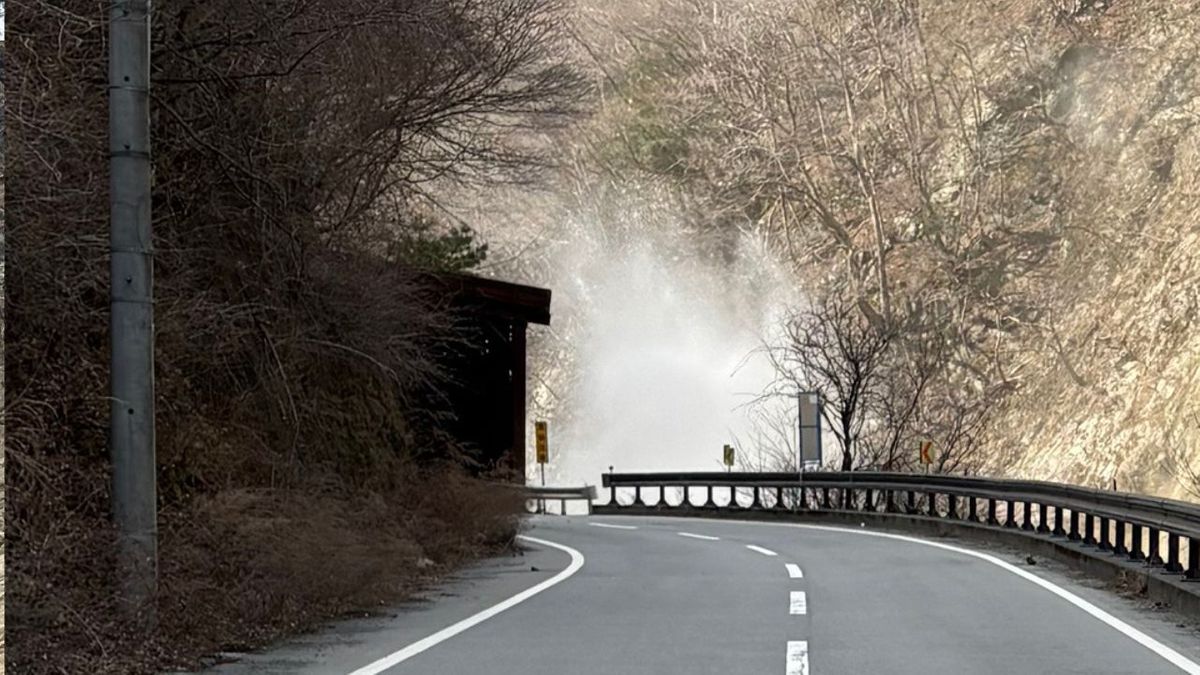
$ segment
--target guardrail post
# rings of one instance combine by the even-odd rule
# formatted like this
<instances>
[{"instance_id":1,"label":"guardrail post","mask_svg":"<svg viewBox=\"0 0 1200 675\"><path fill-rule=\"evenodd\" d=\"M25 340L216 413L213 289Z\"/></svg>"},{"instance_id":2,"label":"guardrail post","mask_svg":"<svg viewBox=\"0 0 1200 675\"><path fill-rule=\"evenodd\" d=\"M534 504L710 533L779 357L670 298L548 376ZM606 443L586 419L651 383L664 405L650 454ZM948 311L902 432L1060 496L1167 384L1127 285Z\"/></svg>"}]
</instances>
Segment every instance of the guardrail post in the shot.
<instances>
[{"instance_id":1,"label":"guardrail post","mask_svg":"<svg viewBox=\"0 0 1200 675\"><path fill-rule=\"evenodd\" d=\"M635 499L632 505L639 506L644 506L646 505L642 498L641 485L635 487Z\"/></svg>"},{"instance_id":2,"label":"guardrail post","mask_svg":"<svg viewBox=\"0 0 1200 675\"><path fill-rule=\"evenodd\" d=\"M906 508L906 513L911 515L916 513L916 508L915 493L912 489L907 491Z\"/></svg>"},{"instance_id":3,"label":"guardrail post","mask_svg":"<svg viewBox=\"0 0 1200 675\"><path fill-rule=\"evenodd\" d=\"M1179 549L1180 539L1179 535L1173 533L1168 533L1168 542L1167 540L1168 552L1167 563L1164 569L1170 572L1182 572L1183 568L1180 562L1180 553Z\"/></svg>"},{"instance_id":4,"label":"guardrail post","mask_svg":"<svg viewBox=\"0 0 1200 675\"><path fill-rule=\"evenodd\" d=\"M701 508L716 508L716 504L714 500L713 501L712 486L710 485L704 485L705 489L706 499Z\"/></svg>"},{"instance_id":5,"label":"guardrail post","mask_svg":"<svg viewBox=\"0 0 1200 675\"><path fill-rule=\"evenodd\" d=\"M828 487L824 487L823 490L821 507L823 510L827 510L831 508L830 503L830 495Z\"/></svg>"},{"instance_id":6,"label":"guardrail post","mask_svg":"<svg viewBox=\"0 0 1200 675\"><path fill-rule=\"evenodd\" d=\"M1146 559L1143 553L1143 526L1135 522L1131 526L1132 530L1131 539L1132 546L1129 551L1130 559L1134 561L1142 561Z\"/></svg>"},{"instance_id":7,"label":"guardrail post","mask_svg":"<svg viewBox=\"0 0 1200 675\"><path fill-rule=\"evenodd\" d=\"M1147 557L1147 564L1154 566L1162 564L1163 561L1160 555L1160 546L1161 532L1158 528L1152 527L1148 527L1148 535L1149 543Z\"/></svg>"},{"instance_id":8,"label":"guardrail post","mask_svg":"<svg viewBox=\"0 0 1200 675\"><path fill-rule=\"evenodd\" d=\"M785 507L782 496L782 486L776 486L775 509L784 509Z\"/></svg>"},{"instance_id":9,"label":"guardrail post","mask_svg":"<svg viewBox=\"0 0 1200 675\"><path fill-rule=\"evenodd\" d=\"M966 497L968 505L968 520L976 524L978 522L977 503L977 498L973 496Z\"/></svg>"},{"instance_id":10,"label":"guardrail post","mask_svg":"<svg viewBox=\"0 0 1200 675\"><path fill-rule=\"evenodd\" d=\"M763 508L760 502L760 490L759 486L754 486L753 491L753 500L749 508L753 510L759 509Z\"/></svg>"},{"instance_id":11,"label":"guardrail post","mask_svg":"<svg viewBox=\"0 0 1200 675\"><path fill-rule=\"evenodd\" d=\"M1054 524L1050 535L1057 537L1062 537L1066 535L1063 525L1063 509L1059 506L1054 506Z\"/></svg>"},{"instance_id":12,"label":"guardrail post","mask_svg":"<svg viewBox=\"0 0 1200 675\"><path fill-rule=\"evenodd\" d=\"M1047 504L1043 502L1044 503L1039 503L1039 521L1035 530L1039 533L1045 534L1051 532L1049 525L1047 524L1049 519L1049 509Z\"/></svg>"},{"instance_id":13,"label":"guardrail post","mask_svg":"<svg viewBox=\"0 0 1200 675\"><path fill-rule=\"evenodd\" d=\"M1110 521L1108 517L1102 516L1099 518L1100 522L1100 538L1098 548L1102 551L1106 551L1111 550L1111 544Z\"/></svg>"},{"instance_id":14,"label":"guardrail post","mask_svg":"<svg viewBox=\"0 0 1200 675\"><path fill-rule=\"evenodd\" d=\"M1015 528L1017 525L1014 501L1010 499L1011 500L1007 500L1007 505L1006 516L1004 526L1010 528Z\"/></svg>"},{"instance_id":15,"label":"guardrail post","mask_svg":"<svg viewBox=\"0 0 1200 675\"><path fill-rule=\"evenodd\" d=\"M1072 541L1080 541L1083 537L1083 529L1082 524L1083 514L1072 509L1069 521L1069 526L1068 539Z\"/></svg>"},{"instance_id":16,"label":"guardrail post","mask_svg":"<svg viewBox=\"0 0 1200 675\"><path fill-rule=\"evenodd\" d=\"M894 495L894 491L889 489L885 491L884 500L884 513L895 513Z\"/></svg>"},{"instance_id":17,"label":"guardrail post","mask_svg":"<svg viewBox=\"0 0 1200 675\"><path fill-rule=\"evenodd\" d=\"M1188 539L1188 544L1189 550L1188 555L1189 565L1184 578L1190 581L1200 581L1200 538L1193 537Z\"/></svg>"},{"instance_id":18,"label":"guardrail post","mask_svg":"<svg viewBox=\"0 0 1200 675\"><path fill-rule=\"evenodd\" d=\"M1032 523L1032 503L1027 501L1022 503L1022 522L1021 529L1025 531L1033 531L1034 527Z\"/></svg>"},{"instance_id":19,"label":"guardrail post","mask_svg":"<svg viewBox=\"0 0 1200 675\"><path fill-rule=\"evenodd\" d=\"M1115 538L1113 542L1113 551L1114 555L1125 555L1128 551L1125 545L1127 527L1125 521L1121 520L1115 520Z\"/></svg>"},{"instance_id":20,"label":"guardrail post","mask_svg":"<svg viewBox=\"0 0 1200 675\"><path fill-rule=\"evenodd\" d=\"M1088 512L1085 516L1085 532L1084 543L1088 545L1096 545L1098 542L1095 535L1095 516Z\"/></svg>"},{"instance_id":21,"label":"guardrail post","mask_svg":"<svg viewBox=\"0 0 1200 675\"><path fill-rule=\"evenodd\" d=\"M866 512L870 512L874 511L874 490L868 487L865 491L865 497L862 510Z\"/></svg>"},{"instance_id":22,"label":"guardrail post","mask_svg":"<svg viewBox=\"0 0 1200 675\"><path fill-rule=\"evenodd\" d=\"M987 512L986 521L989 526L999 526L1000 524L996 512L996 499L988 497L987 502Z\"/></svg>"},{"instance_id":23,"label":"guardrail post","mask_svg":"<svg viewBox=\"0 0 1200 675\"><path fill-rule=\"evenodd\" d=\"M928 504L927 505L927 515L931 517L938 517L939 515L936 502L936 492L927 492L926 495Z\"/></svg>"}]
</instances>

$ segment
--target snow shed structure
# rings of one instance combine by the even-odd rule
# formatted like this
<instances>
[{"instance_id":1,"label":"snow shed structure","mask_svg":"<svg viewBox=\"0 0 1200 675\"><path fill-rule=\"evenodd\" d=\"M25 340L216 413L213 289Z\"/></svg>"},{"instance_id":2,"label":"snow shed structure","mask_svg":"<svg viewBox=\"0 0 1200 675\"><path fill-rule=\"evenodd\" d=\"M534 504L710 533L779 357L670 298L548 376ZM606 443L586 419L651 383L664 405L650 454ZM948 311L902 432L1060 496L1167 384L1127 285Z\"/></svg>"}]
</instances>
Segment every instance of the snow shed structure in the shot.
<instances>
[{"instance_id":1,"label":"snow shed structure","mask_svg":"<svg viewBox=\"0 0 1200 675\"><path fill-rule=\"evenodd\" d=\"M443 291L459 314L470 337L471 347L447 355L445 363L454 382L443 392L457 418L444 426L453 436L473 450L483 469L510 469L519 482L524 483L526 474L526 402L527 380L526 335L529 324L549 325L551 290L464 274L438 274L433 276L434 284Z\"/></svg>"}]
</instances>

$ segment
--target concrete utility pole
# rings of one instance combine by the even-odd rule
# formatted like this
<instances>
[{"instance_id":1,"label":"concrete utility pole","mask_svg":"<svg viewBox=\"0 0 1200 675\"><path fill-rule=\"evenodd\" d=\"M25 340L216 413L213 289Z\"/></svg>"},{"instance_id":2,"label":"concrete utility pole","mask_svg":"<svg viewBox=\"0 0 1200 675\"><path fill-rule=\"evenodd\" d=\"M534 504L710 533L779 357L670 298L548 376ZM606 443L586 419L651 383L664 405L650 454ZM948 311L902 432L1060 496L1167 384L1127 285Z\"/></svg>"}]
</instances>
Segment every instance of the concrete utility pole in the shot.
<instances>
[{"instance_id":1,"label":"concrete utility pole","mask_svg":"<svg viewBox=\"0 0 1200 675\"><path fill-rule=\"evenodd\" d=\"M150 32L150 0L113 0L110 12L109 55L110 146L111 392L110 425L113 515L118 532L118 555L121 601L125 609L152 624L156 619L154 602L157 586L156 466L155 451L153 292L153 254L151 238L151 183L149 94Z\"/></svg>"}]
</instances>

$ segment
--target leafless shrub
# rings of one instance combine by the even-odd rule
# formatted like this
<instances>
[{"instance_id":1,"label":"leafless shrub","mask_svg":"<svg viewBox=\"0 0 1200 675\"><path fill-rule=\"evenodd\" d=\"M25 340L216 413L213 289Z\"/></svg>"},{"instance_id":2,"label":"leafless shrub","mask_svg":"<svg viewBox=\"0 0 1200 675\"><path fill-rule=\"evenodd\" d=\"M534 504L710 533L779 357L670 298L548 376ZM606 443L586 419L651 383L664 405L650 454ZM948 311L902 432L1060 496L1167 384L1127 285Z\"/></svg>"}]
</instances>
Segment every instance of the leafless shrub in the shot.
<instances>
[{"instance_id":1,"label":"leafless shrub","mask_svg":"<svg viewBox=\"0 0 1200 675\"><path fill-rule=\"evenodd\" d=\"M884 368L895 336L868 320L853 303L837 296L827 295L814 302L812 307L793 315L789 320L784 344L769 352L779 376L792 391L815 391L821 395L823 420L835 437L840 453L837 465L844 471L853 470L863 459L862 437L872 422L872 409L882 394Z\"/></svg>"},{"instance_id":2,"label":"leafless shrub","mask_svg":"<svg viewBox=\"0 0 1200 675\"><path fill-rule=\"evenodd\" d=\"M932 317L908 306L891 329L885 328L858 304L837 295L826 295L790 318L784 342L768 350L780 380L768 396L814 390L822 395L824 424L833 435L841 455L837 464L842 471L860 469L902 471L918 469L918 445L927 440L934 444L933 469L941 473L973 469L979 460L979 445L995 392L977 387L948 358L951 342ZM794 466L795 454L787 443L778 442L779 431L768 424L763 443L772 466L785 466L782 445Z\"/></svg>"}]
</instances>

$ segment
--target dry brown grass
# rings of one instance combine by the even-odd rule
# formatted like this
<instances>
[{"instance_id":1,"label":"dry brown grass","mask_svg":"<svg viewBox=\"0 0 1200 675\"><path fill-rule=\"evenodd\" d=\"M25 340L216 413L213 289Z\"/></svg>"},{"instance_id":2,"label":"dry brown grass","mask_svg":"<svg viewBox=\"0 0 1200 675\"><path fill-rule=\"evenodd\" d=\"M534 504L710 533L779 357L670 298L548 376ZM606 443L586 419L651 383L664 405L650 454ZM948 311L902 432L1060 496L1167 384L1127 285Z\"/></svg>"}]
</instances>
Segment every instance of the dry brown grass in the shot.
<instances>
[{"instance_id":1,"label":"dry brown grass","mask_svg":"<svg viewBox=\"0 0 1200 675\"><path fill-rule=\"evenodd\" d=\"M197 666L201 658L219 651L248 649L351 612L368 612L400 600L467 561L511 546L521 505L512 492L469 477L451 467L420 470L395 467L394 486L387 490L349 490L333 481L292 489L229 489L193 500L187 506L162 513L159 630L147 636L120 621L113 607L111 533L103 518L76 515L63 523L34 558L21 558L12 571L15 590L8 608L14 644L10 657L18 673L149 673Z\"/></svg>"}]
</instances>

